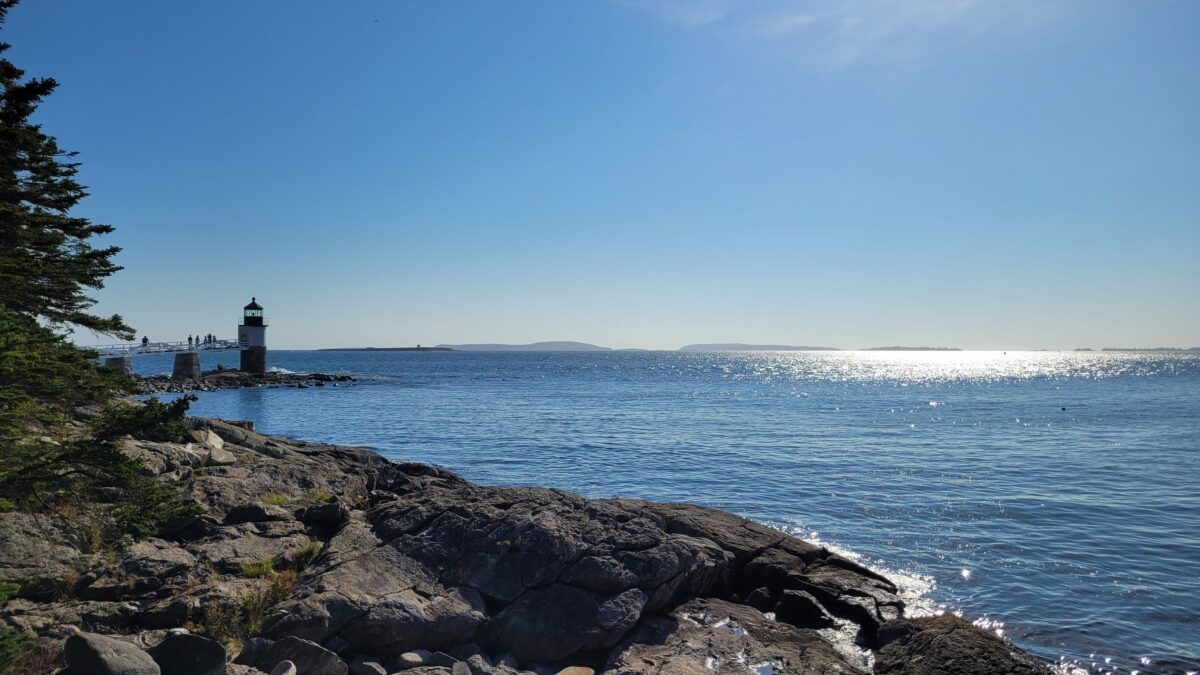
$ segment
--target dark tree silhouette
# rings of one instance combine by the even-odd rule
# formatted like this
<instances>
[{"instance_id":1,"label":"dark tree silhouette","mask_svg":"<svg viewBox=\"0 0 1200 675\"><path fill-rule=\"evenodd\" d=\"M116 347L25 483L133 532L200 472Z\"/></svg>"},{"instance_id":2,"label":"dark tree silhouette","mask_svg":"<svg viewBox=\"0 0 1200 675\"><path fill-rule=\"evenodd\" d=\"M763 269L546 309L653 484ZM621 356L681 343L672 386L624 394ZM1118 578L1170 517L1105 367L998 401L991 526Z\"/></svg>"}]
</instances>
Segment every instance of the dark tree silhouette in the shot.
<instances>
[{"instance_id":1,"label":"dark tree silhouette","mask_svg":"<svg viewBox=\"0 0 1200 675\"><path fill-rule=\"evenodd\" d=\"M57 85L52 79L26 79L23 72L2 56L9 46L0 43L0 360L0 511L17 509L57 514L67 526L78 526L88 547L98 549L151 533L159 522L194 509L177 502L175 488L143 475L140 464L121 451L121 436L179 441L185 433L183 422L189 399L185 397L167 406L152 400L146 405L113 404L114 395L129 393L132 381L96 364L95 354L75 347L67 338L75 326L132 340L133 332L118 315L103 317L89 312L94 303L87 291L101 288L105 279L120 268L112 261L119 248L93 246L92 238L113 230L69 213L87 193L75 179L79 164L31 119L38 105ZM16 2L0 0L0 25Z\"/></svg>"},{"instance_id":2,"label":"dark tree silhouette","mask_svg":"<svg viewBox=\"0 0 1200 675\"><path fill-rule=\"evenodd\" d=\"M23 79L25 74L6 58L0 58L0 245L0 302L9 313L69 330L71 326L81 326L97 332L132 339L132 330L119 316L101 317L88 311L95 301L86 294L88 289L100 289L105 279L120 269L112 260L119 248L92 246L91 238L113 231L111 226L91 223L88 219L68 214L87 194L85 188L75 180L79 164L74 161L75 153L65 151L31 119L40 102L56 88L57 82L48 78ZM0 25L17 1L0 0ZM10 48L8 44L0 43L0 56Z\"/></svg>"}]
</instances>

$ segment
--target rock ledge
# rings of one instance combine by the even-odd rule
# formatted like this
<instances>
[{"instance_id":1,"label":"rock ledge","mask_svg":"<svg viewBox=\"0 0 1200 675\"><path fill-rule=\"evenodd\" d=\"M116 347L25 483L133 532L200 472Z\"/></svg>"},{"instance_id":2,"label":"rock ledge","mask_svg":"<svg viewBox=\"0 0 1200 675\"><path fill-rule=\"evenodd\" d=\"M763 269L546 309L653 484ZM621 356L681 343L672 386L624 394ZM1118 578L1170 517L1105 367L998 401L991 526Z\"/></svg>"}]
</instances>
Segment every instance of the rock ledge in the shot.
<instances>
[{"instance_id":1,"label":"rock ledge","mask_svg":"<svg viewBox=\"0 0 1200 675\"><path fill-rule=\"evenodd\" d=\"M834 673L1048 673L1047 668L995 636L954 617L907 619L896 586L884 576L823 548L722 511L692 505L625 499L590 500L558 489L477 486L441 468L392 462L364 449L308 443L258 434L245 425L190 417L192 443L126 442L126 449L163 480L183 480L187 496L203 506L207 514L113 555L77 551L69 522L14 513L0 513L0 580L21 583L21 595L0 605L0 621L39 636L39 648L77 672L283 673L345 675L585 674Z\"/></svg>"}]
</instances>

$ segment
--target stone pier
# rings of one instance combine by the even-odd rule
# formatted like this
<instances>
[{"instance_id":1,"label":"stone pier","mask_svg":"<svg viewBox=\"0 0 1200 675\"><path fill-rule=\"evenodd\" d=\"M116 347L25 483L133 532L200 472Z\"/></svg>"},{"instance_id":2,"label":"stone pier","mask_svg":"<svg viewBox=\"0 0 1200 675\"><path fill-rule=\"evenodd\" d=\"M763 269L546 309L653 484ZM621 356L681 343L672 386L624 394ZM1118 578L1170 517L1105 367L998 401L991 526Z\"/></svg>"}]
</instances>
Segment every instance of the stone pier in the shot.
<instances>
[{"instance_id":1,"label":"stone pier","mask_svg":"<svg viewBox=\"0 0 1200 675\"><path fill-rule=\"evenodd\" d=\"M183 352L175 354L172 375L171 379L175 380L194 379L198 379L202 373L199 356L197 352Z\"/></svg>"},{"instance_id":2,"label":"stone pier","mask_svg":"<svg viewBox=\"0 0 1200 675\"><path fill-rule=\"evenodd\" d=\"M132 359L130 355L122 355L124 356L106 357L104 361L104 365L115 370L120 374L125 375L133 375Z\"/></svg>"}]
</instances>

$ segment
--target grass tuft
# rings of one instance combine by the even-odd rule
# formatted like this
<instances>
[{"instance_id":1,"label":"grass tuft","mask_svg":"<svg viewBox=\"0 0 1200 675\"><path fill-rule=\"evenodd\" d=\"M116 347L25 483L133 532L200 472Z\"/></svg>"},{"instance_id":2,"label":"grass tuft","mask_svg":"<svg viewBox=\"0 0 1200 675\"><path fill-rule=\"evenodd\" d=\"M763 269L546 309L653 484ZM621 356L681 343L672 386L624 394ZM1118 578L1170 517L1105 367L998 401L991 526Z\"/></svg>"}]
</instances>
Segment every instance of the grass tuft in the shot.
<instances>
[{"instance_id":1,"label":"grass tuft","mask_svg":"<svg viewBox=\"0 0 1200 675\"><path fill-rule=\"evenodd\" d=\"M287 505L290 501L288 496L278 493L272 493L265 496L260 499L261 503L266 505L281 506Z\"/></svg>"},{"instance_id":2,"label":"grass tuft","mask_svg":"<svg viewBox=\"0 0 1200 675\"><path fill-rule=\"evenodd\" d=\"M322 549L322 544L316 541L312 541L289 552L286 557L289 569L299 572L308 567L316 558L320 553Z\"/></svg>"},{"instance_id":3,"label":"grass tuft","mask_svg":"<svg viewBox=\"0 0 1200 675\"><path fill-rule=\"evenodd\" d=\"M295 585L298 575L296 571L269 572L270 582L265 589L253 592L242 598L237 604L229 605L212 604L205 608L204 616L198 630L213 639L227 643L246 640L261 631L263 621L269 609L287 599Z\"/></svg>"},{"instance_id":4,"label":"grass tuft","mask_svg":"<svg viewBox=\"0 0 1200 675\"><path fill-rule=\"evenodd\" d=\"M264 578L273 575L275 572L273 559L269 558L265 558L257 561L242 563L240 567L242 576L246 578Z\"/></svg>"},{"instance_id":5,"label":"grass tuft","mask_svg":"<svg viewBox=\"0 0 1200 675\"><path fill-rule=\"evenodd\" d=\"M314 501L328 503L333 499L333 494L327 490L317 489L312 489L304 492L302 496L306 499Z\"/></svg>"}]
</instances>

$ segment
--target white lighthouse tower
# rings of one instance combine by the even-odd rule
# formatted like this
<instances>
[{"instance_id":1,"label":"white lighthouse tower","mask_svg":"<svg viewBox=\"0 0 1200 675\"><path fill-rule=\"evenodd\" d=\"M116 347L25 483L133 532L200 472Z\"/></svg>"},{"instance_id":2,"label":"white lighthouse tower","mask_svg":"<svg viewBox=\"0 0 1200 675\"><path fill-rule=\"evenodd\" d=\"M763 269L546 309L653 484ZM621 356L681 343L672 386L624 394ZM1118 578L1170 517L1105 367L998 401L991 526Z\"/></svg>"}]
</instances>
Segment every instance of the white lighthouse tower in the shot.
<instances>
[{"instance_id":1,"label":"white lighthouse tower","mask_svg":"<svg viewBox=\"0 0 1200 675\"><path fill-rule=\"evenodd\" d=\"M238 329L238 339L243 345L240 355L240 370L247 373L262 374L266 373L267 353L265 338L265 330L267 326L264 321L263 309L252 296L252 301L244 307L244 314Z\"/></svg>"}]
</instances>

